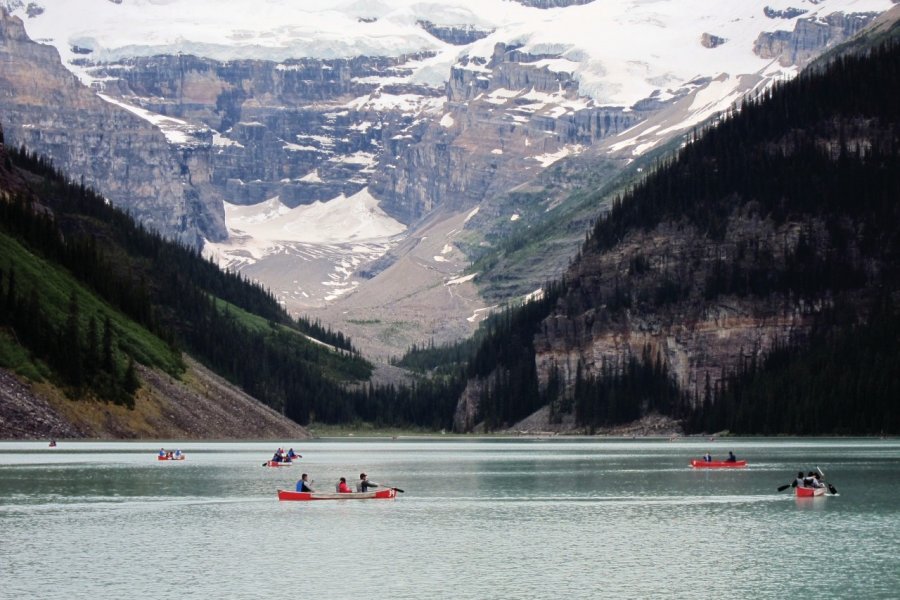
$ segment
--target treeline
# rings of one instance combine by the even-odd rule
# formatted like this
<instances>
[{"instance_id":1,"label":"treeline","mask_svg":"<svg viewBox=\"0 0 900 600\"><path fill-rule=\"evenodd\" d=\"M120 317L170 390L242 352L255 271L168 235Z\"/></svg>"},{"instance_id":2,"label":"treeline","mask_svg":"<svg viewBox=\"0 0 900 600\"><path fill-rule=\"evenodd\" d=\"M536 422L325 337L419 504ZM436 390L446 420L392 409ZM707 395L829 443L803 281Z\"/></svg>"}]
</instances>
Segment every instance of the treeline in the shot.
<instances>
[{"instance_id":1,"label":"treeline","mask_svg":"<svg viewBox=\"0 0 900 600\"><path fill-rule=\"evenodd\" d=\"M715 240L722 238L736 203L754 202L754 211L778 224L798 215L837 214L859 219L894 209L898 183L896 177L899 106L895 100L900 89L900 45L894 44L873 50L869 56L844 56L825 71L805 72L790 82L774 86L756 99L746 101L740 109L715 126L696 134L675 159L661 163L646 180L615 202L611 214L595 223L589 248L610 249L632 230L649 229L664 221L686 219Z\"/></svg>"},{"instance_id":2,"label":"treeline","mask_svg":"<svg viewBox=\"0 0 900 600\"><path fill-rule=\"evenodd\" d=\"M478 396L478 411L471 422L461 425L464 431L481 422L487 431L505 428L555 399L545 391L540 390L535 365L534 337L566 289L563 282L546 283L541 297L490 315L472 338L443 346L411 347L403 357L393 363L430 375L414 387L410 399L419 398L418 402L411 402L406 406L418 406L423 415L433 411L432 423L440 423L441 430L453 427L453 416L461 395L471 380L476 382ZM416 424L427 427L429 422L420 420ZM398 393L402 396L408 393L401 389Z\"/></svg>"},{"instance_id":3,"label":"treeline","mask_svg":"<svg viewBox=\"0 0 900 600\"><path fill-rule=\"evenodd\" d=\"M173 306L176 310L187 303L180 295L187 287L196 288L268 320L288 325L311 337L344 350L355 352L350 339L341 333L305 318L293 319L270 292L236 272L223 271L213 262L202 257L198 249L164 239L159 234L149 231L125 212L108 204L101 196L83 184L72 183L46 158L21 148L8 150L12 164L43 177L43 188L34 191L53 210L50 226L43 226L45 238L33 240L45 254L62 263L106 297L135 309L131 314L151 318L151 304ZM65 244L53 239L60 233L68 240ZM152 299L143 291L155 293ZM65 252L56 251L65 245ZM165 318L165 313L155 316Z\"/></svg>"},{"instance_id":4,"label":"treeline","mask_svg":"<svg viewBox=\"0 0 900 600\"><path fill-rule=\"evenodd\" d=\"M134 408L134 394L140 386L136 373L134 358L120 348L114 328L108 315L89 315L86 329L82 324L81 308L76 293L71 293L64 319L60 323L51 316L52 309L44 303L34 287L19 291L15 269L10 267L6 273L0 268L0 331L7 330L12 332L17 342L29 349L34 358L47 364L58 374L61 384L70 390L72 395L79 396L86 390L92 390L99 398ZM122 353L126 362L124 366L120 364L123 360Z\"/></svg>"},{"instance_id":5,"label":"treeline","mask_svg":"<svg viewBox=\"0 0 900 600\"><path fill-rule=\"evenodd\" d=\"M713 432L726 430L739 434L770 434L789 433L805 435L828 433L840 435L859 434L875 435L900 432L900 319L894 307L882 304L864 324L849 324L833 310L821 318L818 327L804 344L789 339L779 344L762 361L746 360L696 403L685 422L687 432Z\"/></svg>"},{"instance_id":6,"label":"treeline","mask_svg":"<svg viewBox=\"0 0 900 600\"><path fill-rule=\"evenodd\" d=\"M682 418L690 413L690 398L680 390L670 375L666 364L659 355L652 357L649 347L645 347L641 357L629 356L620 364L604 364L598 375L584 374L582 363L578 365L572 393L576 423L592 433L598 428L631 422L651 412Z\"/></svg>"}]
</instances>

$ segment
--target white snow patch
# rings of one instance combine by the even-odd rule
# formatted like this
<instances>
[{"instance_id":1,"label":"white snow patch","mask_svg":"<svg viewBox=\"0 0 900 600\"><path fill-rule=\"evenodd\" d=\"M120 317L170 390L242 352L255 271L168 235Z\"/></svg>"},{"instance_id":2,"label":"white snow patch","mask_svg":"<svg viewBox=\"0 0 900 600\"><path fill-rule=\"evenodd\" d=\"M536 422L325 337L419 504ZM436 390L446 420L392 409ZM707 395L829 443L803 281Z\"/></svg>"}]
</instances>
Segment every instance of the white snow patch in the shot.
<instances>
[{"instance_id":1,"label":"white snow patch","mask_svg":"<svg viewBox=\"0 0 900 600\"><path fill-rule=\"evenodd\" d=\"M313 170L299 179L300 181L314 183L322 183L323 181L318 173L318 169Z\"/></svg>"},{"instance_id":2,"label":"white snow patch","mask_svg":"<svg viewBox=\"0 0 900 600\"><path fill-rule=\"evenodd\" d=\"M183 120L159 114L121 101L103 94L97 94L100 98L109 103L125 109L152 124L162 131L169 143L179 145L198 145L199 141L192 137L195 134L206 130L190 124Z\"/></svg>"},{"instance_id":3,"label":"white snow patch","mask_svg":"<svg viewBox=\"0 0 900 600\"><path fill-rule=\"evenodd\" d=\"M213 146L220 147L231 147L244 148L244 146L238 142L227 137L213 130Z\"/></svg>"},{"instance_id":4,"label":"white snow patch","mask_svg":"<svg viewBox=\"0 0 900 600\"><path fill-rule=\"evenodd\" d=\"M449 280L445 282L445 286L458 285L465 282L473 280L477 275L477 273L467 275L458 277Z\"/></svg>"},{"instance_id":5,"label":"white snow patch","mask_svg":"<svg viewBox=\"0 0 900 600\"><path fill-rule=\"evenodd\" d=\"M475 310L471 316L466 319L469 322L473 323L484 317L483 316L487 313L496 308L496 305L492 306Z\"/></svg>"},{"instance_id":6,"label":"white snow patch","mask_svg":"<svg viewBox=\"0 0 900 600\"><path fill-rule=\"evenodd\" d=\"M538 288L538 289L528 294L524 298L525 302L533 301L542 299L544 295L544 291L542 288Z\"/></svg>"},{"instance_id":7,"label":"white snow patch","mask_svg":"<svg viewBox=\"0 0 900 600\"><path fill-rule=\"evenodd\" d=\"M365 188L351 197L341 195L329 201L289 208L276 197L259 204L245 206L225 203L226 224L231 235L242 239L250 237L241 248L257 259L267 256L272 249L280 246L285 242L301 242L313 244L336 244L350 242L382 242L405 231L405 226L387 215L378 206L377 200ZM228 242L212 246L223 246L222 251L228 249Z\"/></svg>"},{"instance_id":8,"label":"white snow patch","mask_svg":"<svg viewBox=\"0 0 900 600\"><path fill-rule=\"evenodd\" d=\"M583 151L583 146L579 145L569 145L561 148L556 152L552 153L547 153L532 157L531 158L541 163L542 166L546 168L557 161L568 156L578 154Z\"/></svg>"},{"instance_id":9,"label":"white snow patch","mask_svg":"<svg viewBox=\"0 0 900 600\"><path fill-rule=\"evenodd\" d=\"M520 220L521 216L519 214L515 213L510 217L510 221L514 222Z\"/></svg>"},{"instance_id":10,"label":"white snow patch","mask_svg":"<svg viewBox=\"0 0 900 600\"><path fill-rule=\"evenodd\" d=\"M455 122L454 118L449 112L443 115L440 121L440 125L445 128L449 128L453 126Z\"/></svg>"}]
</instances>

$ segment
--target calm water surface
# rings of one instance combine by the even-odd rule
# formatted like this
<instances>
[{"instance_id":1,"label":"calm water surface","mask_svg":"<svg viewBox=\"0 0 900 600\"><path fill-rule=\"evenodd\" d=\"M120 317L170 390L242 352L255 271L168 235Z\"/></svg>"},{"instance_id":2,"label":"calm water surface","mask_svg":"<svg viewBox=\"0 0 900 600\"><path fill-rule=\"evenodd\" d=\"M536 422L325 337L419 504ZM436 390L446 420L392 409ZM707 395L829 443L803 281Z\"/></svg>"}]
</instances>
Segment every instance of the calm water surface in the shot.
<instances>
[{"instance_id":1,"label":"calm water surface","mask_svg":"<svg viewBox=\"0 0 900 600\"><path fill-rule=\"evenodd\" d=\"M52 450L45 443L0 442L0 598L339 598L364 597L485 599L490 598L770 598L812 594L833 598L900 598L900 440L740 440L701 442L562 440L396 440L314 441L293 444L305 458L290 468L262 468L274 449L273 443L181 443L187 461L159 463L153 453L168 442L118 443L64 442ZM405 489L396 501L278 503L274 490L289 487L306 471L321 488L331 489L339 476L356 479L362 469L374 480ZM795 471L820 466L840 495L800 501L775 488L790 481ZM751 463L746 470L705 472L690 470L688 460L709 450L718 458L731 449Z\"/></svg>"}]
</instances>

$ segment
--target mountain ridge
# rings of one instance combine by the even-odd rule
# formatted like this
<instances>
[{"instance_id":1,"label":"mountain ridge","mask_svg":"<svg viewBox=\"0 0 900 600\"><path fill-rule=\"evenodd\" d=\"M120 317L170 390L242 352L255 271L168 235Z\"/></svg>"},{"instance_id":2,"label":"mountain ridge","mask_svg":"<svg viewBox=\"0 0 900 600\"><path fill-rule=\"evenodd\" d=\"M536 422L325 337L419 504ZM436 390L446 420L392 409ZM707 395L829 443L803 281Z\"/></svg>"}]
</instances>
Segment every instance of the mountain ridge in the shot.
<instances>
[{"instance_id":1,"label":"mountain ridge","mask_svg":"<svg viewBox=\"0 0 900 600\"><path fill-rule=\"evenodd\" d=\"M520 285L506 286L502 280L480 300L437 305L437 312L459 320L453 327L418 326L414 304L428 304L432 289L469 274L470 263L506 232L523 232L565 199L556 190L516 196L507 193L564 156L586 155L621 167L727 108L742 94L795 69L778 64L801 60L861 26L868 17L828 17L837 11L879 12L890 6L888 2L792 3L806 12L788 15L788 1L731 8L686 0L676 4L572 3L547 10L503 2L476 3L464 0L429 5L427 16L418 3L394 0L344 13L340 2L324 3L302 20L286 12L272 29L270 13L263 11L237 25L220 3L169 4L165 7L144 3L82 5L50 1L34 3L42 12L11 2L33 36L55 45L67 66L118 108L140 115L166 135L183 175L201 198L201 213L222 215L208 200L223 198L237 208L278 197L289 208L366 192L380 200L380 208L412 229L405 235L417 239L452 226L433 228L441 213L452 220L480 205L480 213L430 255L413 259L423 267L400 277L418 277L424 295L396 315L386 312L359 319L349 295L383 295L389 280L379 277L400 238L381 238L370 243L311 247L288 238L267 244L261 255L233 223L225 246L208 245L222 263L266 284L292 312L326 320L370 345L378 355L398 353L435 335L441 342L472 331L476 323L506 293L532 292L548 274L527 274L529 261L521 261ZM473 26L492 33L459 46L441 41L422 27L423 17L436 27ZM752 53L758 33L774 31L802 54L782 56L776 42L765 43L770 59ZM533 266L559 269L574 249L572 237L545 247L553 258ZM245 52L257 41L256 55L223 54L216 60L186 54L207 47ZM323 31L317 46L295 46L308 25ZM222 25L204 32L190 30L197 18ZM155 57L160 41L179 56ZM588 221L600 213L584 206L580 210ZM496 271L481 274L479 286L499 275ZM338 31L346 51L334 52ZM93 19L66 19L74 11ZM263 31L277 32L266 41L259 37ZM385 323L358 327L358 321Z\"/></svg>"}]
</instances>

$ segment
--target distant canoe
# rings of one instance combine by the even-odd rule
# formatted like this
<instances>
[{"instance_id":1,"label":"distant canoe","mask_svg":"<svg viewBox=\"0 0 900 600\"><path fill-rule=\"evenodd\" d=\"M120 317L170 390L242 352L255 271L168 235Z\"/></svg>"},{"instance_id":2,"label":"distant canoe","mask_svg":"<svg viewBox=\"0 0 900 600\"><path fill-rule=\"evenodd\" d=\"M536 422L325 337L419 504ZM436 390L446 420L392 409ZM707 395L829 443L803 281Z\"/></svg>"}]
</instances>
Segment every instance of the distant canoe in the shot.
<instances>
[{"instance_id":1,"label":"distant canoe","mask_svg":"<svg viewBox=\"0 0 900 600\"><path fill-rule=\"evenodd\" d=\"M278 462L270 460L263 466L274 467L287 467L292 466L292 462L288 461L282 461Z\"/></svg>"},{"instance_id":2,"label":"distant canoe","mask_svg":"<svg viewBox=\"0 0 900 600\"><path fill-rule=\"evenodd\" d=\"M799 487L799 486L795 488L796 497L801 498L806 498L817 497L825 495L826 491L825 487L816 488L808 487Z\"/></svg>"},{"instance_id":3,"label":"distant canoe","mask_svg":"<svg viewBox=\"0 0 900 600\"><path fill-rule=\"evenodd\" d=\"M183 460L185 459L185 455L175 456L162 456L158 455L157 458L160 461L171 461L173 460L178 461Z\"/></svg>"},{"instance_id":4,"label":"distant canoe","mask_svg":"<svg viewBox=\"0 0 900 600\"><path fill-rule=\"evenodd\" d=\"M347 493L325 492L301 492L282 490L277 491L279 500L284 501L302 501L325 500L339 500L390 499L396 497L396 490L392 488L384 488L376 491Z\"/></svg>"},{"instance_id":5,"label":"distant canoe","mask_svg":"<svg viewBox=\"0 0 900 600\"><path fill-rule=\"evenodd\" d=\"M713 461L709 462L695 459L691 461L691 466L695 468L738 468L745 467L747 463L747 460L731 461Z\"/></svg>"}]
</instances>

